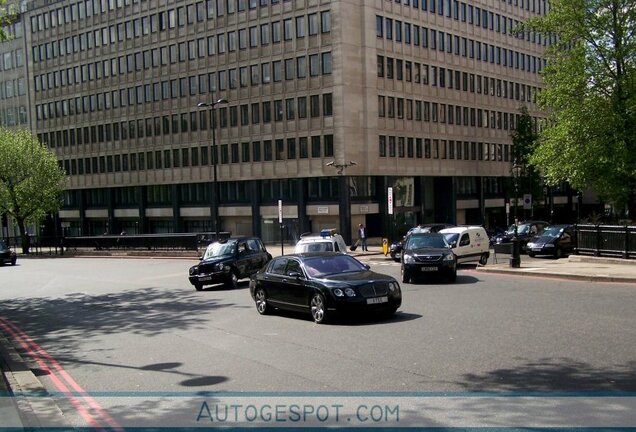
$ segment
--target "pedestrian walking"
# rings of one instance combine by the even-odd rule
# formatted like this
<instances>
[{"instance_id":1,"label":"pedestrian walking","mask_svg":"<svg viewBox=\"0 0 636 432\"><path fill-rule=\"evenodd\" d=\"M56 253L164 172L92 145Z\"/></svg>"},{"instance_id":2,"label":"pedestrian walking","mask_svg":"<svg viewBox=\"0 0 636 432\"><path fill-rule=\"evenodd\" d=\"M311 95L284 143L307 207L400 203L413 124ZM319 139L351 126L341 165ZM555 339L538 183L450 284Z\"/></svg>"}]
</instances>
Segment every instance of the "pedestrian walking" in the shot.
<instances>
[{"instance_id":1,"label":"pedestrian walking","mask_svg":"<svg viewBox=\"0 0 636 432\"><path fill-rule=\"evenodd\" d=\"M363 224L359 224L358 231L358 241L362 249L362 251L368 251L367 242L367 234L365 226Z\"/></svg>"}]
</instances>

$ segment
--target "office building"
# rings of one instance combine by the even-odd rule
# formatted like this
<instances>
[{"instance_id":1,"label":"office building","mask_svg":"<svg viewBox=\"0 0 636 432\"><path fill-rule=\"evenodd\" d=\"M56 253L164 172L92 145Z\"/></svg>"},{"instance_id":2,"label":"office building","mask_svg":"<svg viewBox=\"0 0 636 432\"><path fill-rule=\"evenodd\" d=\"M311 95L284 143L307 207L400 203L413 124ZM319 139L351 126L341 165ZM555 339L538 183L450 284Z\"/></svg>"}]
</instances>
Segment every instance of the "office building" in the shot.
<instances>
[{"instance_id":1,"label":"office building","mask_svg":"<svg viewBox=\"0 0 636 432\"><path fill-rule=\"evenodd\" d=\"M451 0L353 1L301 0L71 0L31 2L24 18L30 128L53 150L70 176L59 221L66 235L92 235L126 233L208 232L216 229L215 211L222 231L260 235L265 241L292 240L303 232L336 227L348 241L359 223L366 224L371 237L387 236L394 228L429 221L505 225L510 194L511 138L522 105L539 118L534 101L541 84L542 54L549 41L539 35L514 33L519 21L546 12L546 0L488 0L471 2Z\"/></svg>"}]
</instances>

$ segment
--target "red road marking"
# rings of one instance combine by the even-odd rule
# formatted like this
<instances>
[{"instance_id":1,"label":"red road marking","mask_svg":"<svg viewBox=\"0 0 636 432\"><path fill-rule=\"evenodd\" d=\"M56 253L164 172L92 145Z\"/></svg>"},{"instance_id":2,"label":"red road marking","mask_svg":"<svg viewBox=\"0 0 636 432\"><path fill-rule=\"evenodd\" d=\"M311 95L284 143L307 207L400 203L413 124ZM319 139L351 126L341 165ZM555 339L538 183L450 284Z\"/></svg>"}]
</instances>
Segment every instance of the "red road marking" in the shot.
<instances>
[{"instance_id":1,"label":"red road marking","mask_svg":"<svg viewBox=\"0 0 636 432\"><path fill-rule=\"evenodd\" d=\"M97 416L111 428L116 430L123 431L123 428L102 408L100 404L83 389L64 369L49 353L40 346L27 334L16 325L4 317L0 317L0 327L22 346L30 357L37 362L38 366L49 375L54 384L58 389L71 403L88 424L103 431L103 426L99 424L99 421L85 408L84 403L88 404L89 407L96 412ZM45 361L46 359L52 367L59 374L59 378ZM66 384L72 388L71 392ZM77 392L80 396L76 397Z\"/></svg>"}]
</instances>

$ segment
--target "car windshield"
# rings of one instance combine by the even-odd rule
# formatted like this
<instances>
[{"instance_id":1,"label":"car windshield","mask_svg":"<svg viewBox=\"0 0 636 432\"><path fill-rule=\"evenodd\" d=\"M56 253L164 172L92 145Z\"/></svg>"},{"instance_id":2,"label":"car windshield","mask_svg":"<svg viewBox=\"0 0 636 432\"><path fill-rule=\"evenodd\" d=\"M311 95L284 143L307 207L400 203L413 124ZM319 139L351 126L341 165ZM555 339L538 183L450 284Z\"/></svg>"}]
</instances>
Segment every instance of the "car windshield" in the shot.
<instances>
[{"instance_id":1,"label":"car windshield","mask_svg":"<svg viewBox=\"0 0 636 432\"><path fill-rule=\"evenodd\" d=\"M304 260L304 266L309 276L314 277L321 277L326 275L349 272L364 271L368 269L361 263L352 257L345 255L337 255L335 256L321 256L308 258Z\"/></svg>"},{"instance_id":2,"label":"car windshield","mask_svg":"<svg viewBox=\"0 0 636 432\"><path fill-rule=\"evenodd\" d=\"M410 237L407 243L407 249L433 248L448 248L449 246L444 236L442 235L428 235L426 236L416 236Z\"/></svg>"},{"instance_id":3,"label":"car windshield","mask_svg":"<svg viewBox=\"0 0 636 432\"><path fill-rule=\"evenodd\" d=\"M459 234L457 233L447 233L449 234L444 234L444 236L449 244L452 244L453 242L457 242L459 238Z\"/></svg>"},{"instance_id":4,"label":"car windshield","mask_svg":"<svg viewBox=\"0 0 636 432\"><path fill-rule=\"evenodd\" d=\"M519 224L517 227L517 234L520 235L524 235L528 234L529 230L530 230L531 224ZM515 233L515 226L513 223L508 229L506 233L509 235L514 235Z\"/></svg>"},{"instance_id":5,"label":"car windshield","mask_svg":"<svg viewBox=\"0 0 636 432\"><path fill-rule=\"evenodd\" d=\"M561 236L559 235L563 232L563 228L559 227L549 227L545 229L541 235L543 236L547 236L555 238Z\"/></svg>"},{"instance_id":6,"label":"car windshield","mask_svg":"<svg viewBox=\"0 0 636 432\"><path fill-rule=\"evenodd\" d=\"M203 258L204 260L223 256L231 255L235 254L237 242L235 241L222 242L224 243L215 242L209 245L207 249Z\"/></svg>"},{"instance_id":7,"label":"car windshield","mask_svg":"<svg viewBox=\"0 0 636 432\"><path fill-rule=\"evenodd\" d=\"M333 246L332 242L315 242L311 243L305 243L299 245L299 252L329 252L333 251Z\"/></svg>"}]
</instances>

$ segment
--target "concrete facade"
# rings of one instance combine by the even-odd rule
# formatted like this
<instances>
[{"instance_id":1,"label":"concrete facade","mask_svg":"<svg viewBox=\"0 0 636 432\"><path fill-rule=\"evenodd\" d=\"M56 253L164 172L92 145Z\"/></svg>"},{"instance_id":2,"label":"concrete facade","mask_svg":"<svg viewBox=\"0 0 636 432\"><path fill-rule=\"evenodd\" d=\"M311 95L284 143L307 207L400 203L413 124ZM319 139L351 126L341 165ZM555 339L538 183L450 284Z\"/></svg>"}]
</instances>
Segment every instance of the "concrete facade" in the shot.
<instances>
[{"instance_id":1,"label":"concrete facade","mask_svg":"<svg viewBox=\"0 0 636 432\"><path fill-rule=\"evenodd\" d=\"M541 85L542 52L548 42L535 35L514 35L513 28L523 19L546 12L545 0L491 0L471 2L448 0L341 0L229 0L92 0L84 1L35 1L25 15L29 103L32 130L54 151L69 174L64 208L58 215L67 235L115 233L209 232L214 211L214 151L219 191L221 230L262 236L265 241L294 240L301 232L336 226L349 241L358 223L366 223L372 237L387 236L417 222L505 224L505 203L510 200L511 132L523 105L538 119L534 98ZM393 214L389 214L388 187L394 190ZM201 102L211 104L220 98L227 101L206 109L196 107ZM278 200L282 200L283 229L279 224Z\"/></svg>"}]
</instances>

